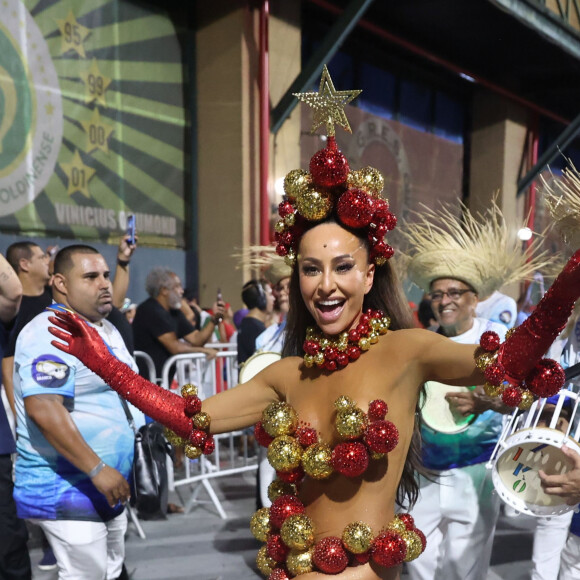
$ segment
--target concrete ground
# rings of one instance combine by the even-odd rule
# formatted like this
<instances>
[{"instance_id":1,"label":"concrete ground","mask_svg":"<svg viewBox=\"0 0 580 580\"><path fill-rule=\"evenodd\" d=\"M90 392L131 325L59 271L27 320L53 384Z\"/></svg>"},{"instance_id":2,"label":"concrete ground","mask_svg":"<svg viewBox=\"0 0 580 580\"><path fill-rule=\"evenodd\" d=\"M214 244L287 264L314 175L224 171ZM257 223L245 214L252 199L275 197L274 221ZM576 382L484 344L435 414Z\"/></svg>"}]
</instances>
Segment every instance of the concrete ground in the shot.
<instances>
[{"instance_id":1,"label":"concrete ground","mask_svg":"<svg viewBox=\"0 0 580 580\"><path fill-rule=\"evenodd\" d=\"M204 490L199 493L199 498L210 502L197 504L188 514L173 514L163 521L143 521L142 526L147 537L144 541L139 537L134 526L130 523L126 543L126 564L132 580L253 580L261 577L255 568L255 555L261 544L254 539L249 530L248 523L255 506L254 473L250 473L214 480L212 484L228 517L225 521L220 518ZM492 566L486 580L527 580L529 576L533 531L535 519L527 516L508 517L501 515L494 543ZM41 557L40 547L32 547L31 553L34 569L33 580L57 580L57 572L44 572L35 567ZM171 501L186 503L190 496L189 490L184 489L181 498L173 492Z\"/></svg>"}]
</instances>

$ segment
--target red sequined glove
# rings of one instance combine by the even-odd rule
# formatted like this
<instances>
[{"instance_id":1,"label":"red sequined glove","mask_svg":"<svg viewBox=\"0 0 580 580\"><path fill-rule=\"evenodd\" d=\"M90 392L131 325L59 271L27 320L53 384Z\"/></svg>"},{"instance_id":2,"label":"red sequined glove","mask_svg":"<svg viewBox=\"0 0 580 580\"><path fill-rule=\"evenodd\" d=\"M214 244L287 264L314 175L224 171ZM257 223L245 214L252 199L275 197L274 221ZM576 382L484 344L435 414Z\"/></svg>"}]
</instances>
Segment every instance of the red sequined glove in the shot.
<instances>
[{"instance_id":1,"label":"red sequined glove","mask_svg":"<svg viewBox=\"0 0 580 580\"><path fill-rule=\"evenodd\" d=\"M528 376L564 327L572 311L575 302L580 296L580 250L578 250L568 262L558 277L544 296L528 319L516 329L500 348L498 360L506 370L506 379L513 384L518 384Z\"/></svg>"},{"instance_id":2,"label":"red sequined glove","mask_svg":"<svg viewBox=\"0 0 580 580\"><path fill-rule=\"evenodd\" d=\"M59 328L49 327L49 332L64 342L50 341L55 347L78 358L85 366L98 375L115 391L150 417L168 427L178 435L188 441L192 430L192 421L184 412L185 402L183 398L148 381L136 373L111 353L95 329L73 312L54 311L54 316L49 316L49 321Z\"/></svg>"}]
</instances>

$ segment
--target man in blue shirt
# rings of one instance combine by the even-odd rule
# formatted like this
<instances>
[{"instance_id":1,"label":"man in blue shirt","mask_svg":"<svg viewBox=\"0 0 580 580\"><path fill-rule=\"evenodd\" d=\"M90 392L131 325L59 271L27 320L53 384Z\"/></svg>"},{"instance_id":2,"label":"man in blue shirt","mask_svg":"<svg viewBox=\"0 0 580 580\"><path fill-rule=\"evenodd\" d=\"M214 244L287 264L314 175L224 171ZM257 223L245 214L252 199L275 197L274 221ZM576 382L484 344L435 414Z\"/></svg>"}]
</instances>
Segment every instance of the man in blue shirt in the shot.
<instances>
[{"instance_id":1,"label":"man in blue shirt","mask_svg":"<svg viewBox=\"0 0 580 580\"><path fill-rule=\"evenodd\" d=\"M75 358L62 353L51 344L52 336L48 331L50 312L42 312L21 331L16 343L14 381L18 436L15 487L14 495L20 517L32 520L42 527L56 555L60 576L95 580L114 579L120 575L124 556L124 534L127 524L123 505L130 493L127 480L132 466L134 435L128 424L118 395ZM109 269L103 257L90 246L74 245L63 249L57 254L54 265L53 296L59 305L54 306L73 310L98 331L115 356L132 367L136 367L118 331L105 318L112 309L112 292Z\"/></svg>"}]
</instances>

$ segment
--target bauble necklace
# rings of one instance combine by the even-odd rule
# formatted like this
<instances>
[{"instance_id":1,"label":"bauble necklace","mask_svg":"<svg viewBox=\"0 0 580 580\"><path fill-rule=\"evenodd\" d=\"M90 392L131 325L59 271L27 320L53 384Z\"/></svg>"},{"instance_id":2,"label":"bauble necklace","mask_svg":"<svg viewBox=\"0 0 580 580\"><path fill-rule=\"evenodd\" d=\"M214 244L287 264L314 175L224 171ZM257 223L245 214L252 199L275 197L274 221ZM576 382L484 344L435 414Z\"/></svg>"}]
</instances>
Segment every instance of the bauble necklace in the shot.
<instances>
[{"instance_id":1,"label":"bauble necklace","mask_svg":"<svg viewBox=\"0 0 580 580\"><path fill-rule=\"evenodd\" d=\"M303 345L304 353L304 363L308 368L315 365L328 371L340 370L360 357L361 353L368 350L372 345L377 343L380 335L384 335L388 330L391 322L389 317L379 310L368 309L361 315L357 326L349 331L345 331L334 338L325 337L319 329L314 327L308 327L306 333L306 339Z\"/></svg>"}]
</instances>

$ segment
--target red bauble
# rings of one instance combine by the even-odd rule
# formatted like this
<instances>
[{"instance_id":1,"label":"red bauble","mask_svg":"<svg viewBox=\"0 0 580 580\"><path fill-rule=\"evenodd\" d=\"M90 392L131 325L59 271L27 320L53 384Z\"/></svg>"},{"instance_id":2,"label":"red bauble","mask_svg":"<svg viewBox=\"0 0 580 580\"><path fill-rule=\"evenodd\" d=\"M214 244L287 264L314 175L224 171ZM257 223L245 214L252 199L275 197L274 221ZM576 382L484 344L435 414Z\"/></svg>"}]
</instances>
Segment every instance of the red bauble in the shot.
<instances>
[{"instance_id":1,"label":"red bauble","mask_svg":"<svg viewBox=\"0 0 580 580\"><path fill-rule=\"evenodd\" d=\"M396 446L399 439L399 434L397 428L391 421L379 420L369 424L364 433L364 441L371 451L379 453L390 453Z\"/></svg>"},{"instance_id":2,"label":"red bauble","mask_svg":"<svg viewBox=\"0 0 580 580\"><path fill-rule=\"evenodd\" d=\"M283 218L288 215L294 213L294 206L288 201L284 201L279 204L278 209L279 215Z\"/></svg>"},{"instance_id":3,"label":"red bauble","mask_svg":"<svg viewBox=\"0 0 580 580\"><path fill-rule=\"evenodd\" d=\"M348 334L348 338L352 341L357 343L360 338L360 333L355 329L351 329Z\"/></svg>"},{"instance_id":4,"label":"red bauble","mask_svg":"<svg viewBox=\"0 0 580 580\"><path fill-rule=\"evenodd\" d=\"M285 245L282 243L278 243L275 250L277 254L278 255L282 257L286 256L287 255L289 251L289 247Z\"/></svg>"},{"instance_id":5,"label":"red bauble","mask_svg":"<svg viewBox=\"0 0 580 580\"><path fill-rule=\"evenodd\" d=\"M357 228L366 227L372 220L374 213L374 200L371 196L361 189L354 188L348 190L340 196L337 205L337 214L342 223L348 227Z\"/></svg>"},{"instance_id":6,"label":"red bauble","mask_svg":"<svg viewBox=\"0 0 580 580\"><path fill-rule=\"evenodd\" d=\"M293 243L295 239L294 235L291 231L287 230L279 234L279 242L287 246L292 246Z\"/></svg>"},{"instance_id":7,"label":"red bauble","mask_svg":"<svg viewBox=\"0 0 580 580\"><path fill-rule=\"evenodd\" d=\"M334 360L328 361L330 360L326 360L324 363L324 369L330 372L332 372L336 370L337 368L337 364Z\"/></svg>"},{"instance_id":8,"label":"red bauble","mask_svg":"<svg viewBox=\"0 0 580 580\"><path fill-rule=\"evenodd\" d=\"M388 411L388 407L386 402L377 398L369 403L368 416L371 421L375 421L384 420L385 417Z\"/></svg>"},{"instance_id":9,"label":"red bauble","mask_svg":"<svg viewBox=\"0 0 580 580\"><path fill-rule=\"evenodd\" d=\"M339 352L336 358L336 362L339 367L343 367L347 365L349 361L349 357L347 353L345 352Z\"/></svg>"},{"instance_id":10,"label":"red bauble","mask_svg":"<svg viewBox=\"0 0 580 580\"><path fill-rule=\"evenodd\" d=\"M202 449L208 436L208 435L204 430L194 429L190 435L189 442L196 446Z\"/></svg>"},{"instance_id":11,"label":"red bauble","mask_svg":"<svg viewBox=\"0 0 580 580\"><path fill-rule=\"evenodd\" d=\"M318 442L318 436L314 428L307 427L300 427L295 431L295 436L301 445L306 448Z\"/></svg>"},{"instance_id":12,"label":"red bauble","mask_svg":"<svg viewBox=\"0 0 580 580\"><path fill-rule=\"evenodd\" d=\"M331 137L328 140L328 147L319 151L311 158L309 167L312 178L312 181L315 186L320 186L328 188L336 187L345 183L349 172L349 165L344 155L336 147L335 139Z\"/></svg>"},{"instance_id":13,"label":"red bauble","mask_svg":"<svg viewBox=\"0 0 580 580\"><path fill-rule=\"evenodd\" d=\"M303 344L304 353L314 356L319 352L320 348L319 344L315 341L309 340L305 340Z\"/></svg>"},{"instance_id":14,"label":"red bauble","mask_svg":"<svg viewBox=\"0 0 580 580\"><path fill-rule=\"evenodd\" d=\"M385 200L375 200L375 210L373 218L373 222L380 224L386 224L387 221L392 214L390 213L388 205Z\"/></svg>"},{"instance_id":15,"label":"red bauble","mask_svg":"<svg viewBox=\"0 0 580 580\"><path fill-rule=\"evenodd\" d=\"M512 407L516 407L521 403L522 399L522 392L518 387L510 386L503 391L502 396L502 400L505 405Z\"/></svg>"},{"instance_id":16,"label":"red bauble","mask_svg":"<svg viewBox=\"0 0 580 580\"><path fill-rule=\"evenodd\" d=\"M388 231L390 231L394 230L397 224L397 219L395 215L389 212L383 219L383 223Z\"/></svg>"},{"instance_id":17,"label":"red bauble","mask_svg":"<svg viewBox=\"0 0 580 580\"><path fill-rule=\"evenodd\" d=\"M351 362L355 361L359 358L361 354L361 350L359 347L355 346L351 346L347 348L347 354Z\"/></svg>"},{"instance_id":18,"label":"red bauble","mask_svg":"<svg viewBox=\"0 0 580 580\"><path fill-rule=\"evenodd\" d=\"M324 538L316 544L313 553L312 560L316 567L321 571L328 574L337 574L343 571L348 566L348 557L342 543L341 538L329 536Z\"/></svg>"},{"instance_id":19,"label":"red bauble","mask_svg":"<svg viewBox=\"0 0 580 580\"><path fill-rule=\"evenodd\" d=\"M268 577L268 580L290 580L291 576L288 573L284 568L275 568Z\"/></svg>"},{"instance_id":20,"label":"red bauble","mask_svg":"<svg viewBox=\"0 0 580 580\"><path fill-rule=\"evenodd\" d=\"M337 358L338 350L335 348L330 346L325 349L324 354L326 360L329 361L333 361Z\"/></svg>"},{"instance_id":21,"label":"red bauble","mask_svg":"<svg viewBox=\"0 0 580 580\"><path fill-rule=\"evenodd\" d=\"M549 397L558 393L565 383L565 376L564 371L560 365L554 360L545 358L539 361L526 379L526 384L530 391L539 397Z\"/></svg>"},{"instance_id":22,"label":"red bauble","mask_svg":"<svg viewBox=\"0 0 580 580\"><path fill-rule=\"evenodd\" d=\"M268 580L290 580L291 576L290 577L284 568L274 568L268 577Z\"/></svg>"},{"instance_id":23,"label":"red bauble","mask_svg":"<svg viewBox=\"0 0 580 580\"><path fill-rule=\"evenodd\" d=\"M208 435L203 445L202 449L202 453L205 455L211 455L215 450L215 441L213 435Z\"/></svg>"},{"instance_id":24,"label":"red bauble","mask_svg":"<svg viewBox=\"0 0 580 580\"><path fill-rule=\"evenodd\" d=\"M398 519L402 521L405 525L407 529L407 530L411 531L415 530L415 525L414 518L408 513L398 514Z\"/></svg>"},{"instance_id":25,"label":"red bauble","mask_svg":"<svg viewBox=\"0 0 580 580\"><path fill-rule=\"evenodd\" d=\"M406 544L402 537L397 532L383 532L377 536L373 542L371 549L371 558L378 564L385 567L391 567L399 565L404 561L407 549Z\"/></svg>"},{"instance_id":26,"label":"red bauble","mask_svg":"<svg viewBox=\"0 0 580 580\"><path fill-rule=\"evenodd\" d=\"M191 417L201 411L202 404L201 399L197 396L184 397L185 404L184 409L187 416Z\"/></svg>"},{"instance_id":27,"label":"red bauble","mask_svg":"<svg viewBox=\"0 0 580 580\"><path fill-rule=\"evenodd\" d=\"M305 508L301 501L295 496L287 494L279 497L273 502L270 508L270 524L275 528L279 529L287 518L293 515L304 513Z\"/></svg>"},{"instance_id":28,"label":"red bauble","mask_svg":"<svg viewBox=\"0 0 580 580\"><path fill-rule=\"evenodd\" d=\"M335 446L332 452L331 464L336 471L347 477L357 477L363 474L368 466L369 458L366 446L359 442L344 442Z\"/></svg>"},{"instance_id":29,"label":"red bauble","mask_svg":"<svg viewBox=\"0 0 580 580\"><path fill-rule=\"evenodd\" d=\"M287 483L297 483L303 478L305 474L303 468L300 466L295 469L291 471L287 472L281 472L277 471L276 473L278 478L279 479Z\"/></svg>"},{"instance_id":30,"label":"red bauble","mask_svg":"<svg viewBox=\"0 0 580 580\"><path fill-rule=\"evenodd\" d=\"M290 550L284 543L281 538L280 534L271 534L268 538L266 546L266 550L268 555L277 562L285 562L288 554Z\"/></svg>"},{"instance_id":31,"label":"red bauble","mask_svg":"<svg viewBox=\"0 0 580 580\"><path fill-rule=\"evenodd\" d=\"M505 377L505 369L501 363L497 362L487 367L484 372L487 382L495 386L499 386L503 381Z\"/></svg>"},{"instance_id":32,"label":"red bauble","mask_svg":"<svg viewBox=\"0 0 580 580\"><path fill-rule=\"evenodd\" d=\"M500 345L500 337L496 332L492 331L486 331L481 335L480 340L480 346L486 351L490 352L494 351L498 349Z\"/></svg>"},{"instance_id":33,"label":"red bauble","mask_svg":"<svg viewBox=\"0 0 580 580\"><path fill-rule=\"evenodd\" d=\"M254 434L255 438L259 445L266 448L270 445L274 438L269 435L264 429L261 421L258 421L254 427Z\"/></svg>"}]
</instances>

